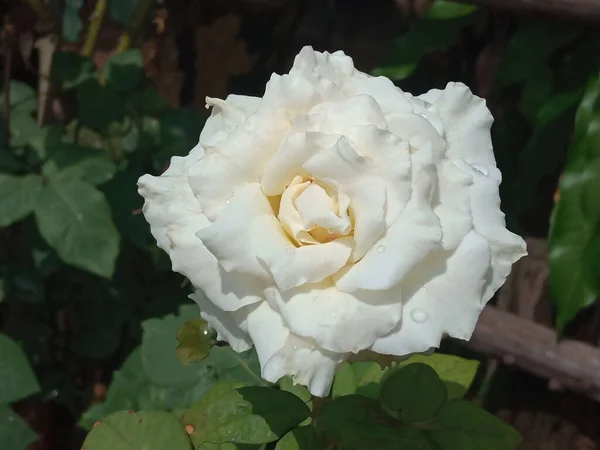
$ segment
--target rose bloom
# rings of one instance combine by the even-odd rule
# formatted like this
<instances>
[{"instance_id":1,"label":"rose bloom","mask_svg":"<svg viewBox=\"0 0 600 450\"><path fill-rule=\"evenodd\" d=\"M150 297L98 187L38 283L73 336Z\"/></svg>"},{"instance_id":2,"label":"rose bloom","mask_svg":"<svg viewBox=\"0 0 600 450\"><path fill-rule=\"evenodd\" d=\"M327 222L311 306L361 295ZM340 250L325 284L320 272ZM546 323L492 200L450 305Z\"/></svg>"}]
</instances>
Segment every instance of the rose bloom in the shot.
<instances>
[{"instance_id":1,"label":"rose bloom","mask_svg":"<svg viewBox=\"0 0 600 450\"><path fill-rule=\"evenodd\" d=\"M336 368L345 360L368 353L403 356L437 347L444 336L469 340L482 308L506 279L513 263L527 253L523 239L507 230L499 199L500 172L496 166L490 135L492 117L484 101L460 83L449 83L444 90L435 89L415 97L398 89L388 78L370 76L355 69L351 58L342 52L320 53L307 46L298 54L288 75L272 75L262 98L229 94L226 100L207 98L207 107L214 107L197 144L186 157L173 157L169 169L159 177L145 175L139 179L139 193L145 198L144 213L159 246L171 256L173 270L188 277L197 291L190 297L199 304L202 316L218 333L218 337L240 353L255 345L264 379L275 382L286 374L318 396L328 395Z\"/></svg>"}]
</instances>

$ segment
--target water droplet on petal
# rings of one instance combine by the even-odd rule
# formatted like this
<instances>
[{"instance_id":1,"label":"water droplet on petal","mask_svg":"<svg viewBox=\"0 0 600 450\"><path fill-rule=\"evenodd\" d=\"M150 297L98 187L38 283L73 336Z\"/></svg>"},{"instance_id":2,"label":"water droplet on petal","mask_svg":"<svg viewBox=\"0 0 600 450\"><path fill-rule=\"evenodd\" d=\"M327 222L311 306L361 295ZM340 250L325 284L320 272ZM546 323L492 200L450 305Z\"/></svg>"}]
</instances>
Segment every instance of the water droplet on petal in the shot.
<instances>
[{"instance_id":1,"label":"water droplet on petal","mask_svg":"<svg viewBox=\"0 0 600 450\"><path fill-rule=\"evenodd\" d=\"M287 253L292 254L294 251L294 247L292 246L288 246L286 250L287 250Z\"/></svg>"},{"instance_id":2,"label":"water droplet on petal","mask_svg":"<svg viewBox=\"0 0 600 450\"><path fill-rule=\"evenodd\" d=\"M385 250L385 246L381 245L377 247L377 252L379 253L383 253Z\"/></svg>"},{"instance_id":3,"label":"water droplet on petal","mask_svg":"<svg viewBox=\"0 0 600 450\"><path fill-rule=\"evenodd\" d=\"M428 318L428 317L427 313L423 310L419 308L418 308L411 311L411 317L413 321L417 323L421 323L425 322Z\"/></svg>"},{"instance_id":4,"label":"water droplet on petal","mask_svg":"<svg viewBox=\"0 0 600 450\"><path fill-rule=\"evenodd\" d=\"M473 169L474 169L479 172L485 176L488 176L489 172L487 168L485 166L477 164L474 164L472 165Z\"/></svg>"}]
</instances>

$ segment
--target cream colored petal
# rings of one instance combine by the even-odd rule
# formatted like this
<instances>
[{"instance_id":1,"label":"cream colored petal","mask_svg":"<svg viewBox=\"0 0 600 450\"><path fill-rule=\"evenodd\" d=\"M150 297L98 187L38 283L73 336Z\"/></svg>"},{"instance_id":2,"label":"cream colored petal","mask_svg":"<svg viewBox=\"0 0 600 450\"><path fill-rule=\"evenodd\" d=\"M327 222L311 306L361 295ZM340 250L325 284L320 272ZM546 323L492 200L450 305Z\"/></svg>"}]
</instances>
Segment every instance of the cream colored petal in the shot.
<instances>
[{"instance_id":1,"label":"cream colored petal","mask_svg":"<svg viewBox=\"0 0 600 450\"><path fill-rule=\"evenodd\" d=\"M304 284L318 282L332 275L345 265L352 251L353 238L341 238L327 243L297 247L292 244L278 221L275 217L265 215L254 220L252 226L252 240L247 243L249 248L268 269L279 289L286 291Z\"/></svg>"},{"instance_id":2,"label":"cream colored petal","mask_svg":"<svg viewBox=\"0 0 600 450\"><path fill-rule=\"evenodd\" d=\"M277 195L282 194L291 181L297 176L306 176L306 171L301 167L311 156L326 148L334 144L339 136L327 135L315 132L293 131L286 136L277 151L269 161L265 165L261 182L262 189L265 195Z\"/></svg>"},{"instance_id":3,"label":"cream colored petal","mask_svg":"<svg viewBox=\"0 0 600 450\"><path fill-rule=\"evenodd\" d=\"M304 225L301 217L295 205L295 201L300 194L307 188L310 183L309 181L303 182L301 177L297 176L292 181L289 187L283 193L280 203L278 218L283 228L294 240L298 245L307 244L318 244L318 242L314 237L310 235L307 229Z\"/></svg>"},{"instance_id":4,"label":"cream colored petal","mask_svg":"<svg viewBox=\"0 0 600 450\"><path fill-rule=\"evenodd\" d=\"M387 290L399 284L410 270L432 252L441 247L442 234L439 220L432 210L430 204L430 195L433 182L433 167L431 163L432 157L421 150L413 155L411 197L399 218L388 228L384 237L378 240L366 254L363 259L358 262L345 273L341 273L336 276L336 285L341 291L352 292L357 289L380 290Z\"/></svg>"},{"instance_id":5,"label":"cream colored petal","mask_svg":"<svg viewBox=\"0 0 600 450\"><path fill-rule=\"evenodd\" d=\"M492 147L490 129L493 119L484 100L472 94L468 87L461 83L449 83L444 91L433 91L421 97L431 103L430 110L438 115L444 122L448 145L447 155L457 166L473 177L473 182L468 189L471 200L471 209L474 229L490 242L492 254L492 275L486 288L486 298L490 298L503 283L510 272L513 263L526 254L526 245L522 238L506 230L504 215L500 209L499 186L501 179L501 174L496 165Z\"/></svg>"},{"instance_id":6,"label":"cream colored petal","mask_svg":"<svg viewBox=\"0 0 600 450\"><path fill-rule=\"evenodd\" d=\"M369 157L375 162L377 169L385 184L386 194L385 217L387 227L396 221L409 199L411 190L411 161L409 143L388 131L379 129L374 126L354 126L344 129L344 135L351 141L353 146L359 153Z\"/></svg>"},{"instance_id":7,"label":"cream colored petal","mask_svg":"<svg viewBox=\"0 0 600 450\"><path fill-rule=\"evenodd\" d=\"M252 222L263 215L274 218L270 204L263 194L258 183L251 183L240 189L235 195L227 207L210 226L198 231L196 235L211 253L215 256L219 263L226 271L231 273L236 272L254 276L267 280L271 279L259 262L250 244L252 237Z\"/></svg>"},{"instance_id":8,"label":"cream colored petal","mask_svg":"<svg viewBox=\"0 0 600 450\"><path fill-rule=\"evenodd\" d=\"M226 100L212 98L206 97L207 107L213 107L211 115L207 120L201 133L199 141L202 146L213 146L228 136L234 130L243 123L245 119L256 111L261 102L261 98L236 95L229 95Z\"/></svg>"},{"instance_id":9,"label":"cream colored petal","mask_svg":"<svg viewBox=\"0 0 600 450\"><path fill-rule=\"evenodd\" d=\"M390 334L377 340L371 349L382 354L405 355L416 352L422 352L439 345L441 338L446 334L454 338L469 339L475 327L479 315L485 304L483 300L485 283L490 269L490 249L487 240L474 231L470 231L454 252L441 251L433 255L415 268L406 278L403 284L406 295L401 322Z\"/></svg>"},{"instance_id":10,"label":"cream colored petal","mask_svg":"<svg viewBox=\"0 0 600 450\"><path fill-rule=\"evenodd\" d=\"M196 235L198 229L195 221L191 220L170 227L167 233L171 249L170 254L173 271L180 273L189 279L193 286L203 291L209 300L220 309L227 311L235 311L247 305L262 301L264 297L264 289L268 286L256 277L238 273L230 273L225 271L211 252L209 252Z\"/></svg>"},{"instance_id":11,"label":"cream colored petal","mask_svg":"<svg viewBox=\"0 0 600 450\"><path fill-rule=\"evenodd\" d=\"M473 223L470 202L470 196L468 190L473 181L473 177L463 171L450 161L444 160L437 167L438 184L435 196L435 200L434 213L439 217L442 229L442 245L445 250L454 250L460 243L463 238L472 227Z\"/></svg>"},{"instance_id":12,"label":"cream colored petal","mask_svg":"<svg viewBox=\"0 0 600 450\"><path fill-rule=\"evenodd\" d=\"M313 182L298 196L294 202L299 215L302 221L304 228L309 230L317 226L326 228L330 234L338 234L343 235L349 233L352 225L350 220L346 215L342 218L337 215L337 206L323 188Z\"/></svg>"},{"instance_id":13,"label":"cream colored petal","mask_svg":"<svg viewBox=\"0 0 600 450\"><path fill-rule=\"evenodd\" d=\"M352 294L341 292L334 287L328 279L319 283L302 285L297 288L284 292L274 289L266 290L267 301L271 304L276 305L289 329L295 334L309 340L313 339L319 347L337 353L355 353L372 345L377 338L385 335L395 327L400 320L402 307L401 291L399 287L386 292L372 291L357 291Z\"/></svg>"},{"instance_id":14,"label":"cream colored petal","mask_svg":"<svg viewBox=\"0 0 600 450\"><path fill-rule=\"evenodd\" d=\"M337 141L336 145L314 156L304 164L304 168L312 175L325 183L335 187L339 192L350 197L350 206L355 216L354 232L355 246L352 257L354 261L360 259L382 235L385 227L385 214L386 188L377 168L370 159L359 155L352 147L346 138L342 137Z\"/></svg>"},{"instance_id":15,"label":"cream colored petal","mask_svg":"<svg viewBox=\"0 0 600 450\"><path fill-rule=\"evenodd\" d=\"M265 364L263 375L268 381L275 382L285 375L290 376L295 384L305 385L313 396L323 397L328 395L337 369L344 359L344 354L329 352L318 348L294 334L290 334L285 343Z\"/></svg>"}]
</instances>

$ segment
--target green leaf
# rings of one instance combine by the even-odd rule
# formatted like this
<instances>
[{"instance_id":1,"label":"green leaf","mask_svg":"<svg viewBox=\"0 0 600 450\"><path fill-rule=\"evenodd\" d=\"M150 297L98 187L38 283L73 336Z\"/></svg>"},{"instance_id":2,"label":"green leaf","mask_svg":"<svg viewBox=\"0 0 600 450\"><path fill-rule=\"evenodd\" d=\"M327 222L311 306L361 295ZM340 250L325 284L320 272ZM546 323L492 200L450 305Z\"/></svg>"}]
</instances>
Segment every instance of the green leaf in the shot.
<instances>
[{"instance_id":1,"label":"green leaf","mask_svg":"<svg viewBox=\"0 0 600 450\"><path fill-rule=\"evenodd\" d=\"M11 408L6 405L0 405L0 442L3 449L12 450L27 450L31 444L37 440L37 435L29 427L21 417L13 412Z\"/></svg>"},{"instance_id":2,"label":"green leaf","mask_svg":"<svg viewBox=\"0 0 600 450\"><path fill-rule=\"evenodd\" d=\"M48 160L42 167L42 173L49 178L59 178L64 181L73 180L82 180L90 183L94 185L105 183L113 177L117 170L117 166L104 151L96 149L68 143L61 143L51 154Z\"/></svg>"},{"instance_id":3,"label":"green leaf","mask_svg":"<svg viewBox=\"0 0 600 450\"><path fill-rule=\"evenodd\" d=\"M141 52L136 49L130 49L110 56L105 65L103 70L106 86L116 91L130 91L136 89L142 80L144 75L143 68L143 58ZM122 1L123 5L128 1Z\"/></svg>"},{"instance_id":4,"label":"green leaf","mask_svg":"<svg viewBox=\"0 0 600 450\"><path fill-rule=\"evenodd\" d=\"M454 400L444 404L438 413L435 426L429 433L432 439L444 450L508 450L515 449L521 440L519 433L496 417L470 402L462 400Z\"/></svg>"},{"instance_id":5,"label":"green leaf","mask_svg":"<svg viewBox=\"0 0 600 450\"><path fill-rule=\"evenodd\" d=\"M206 375L207 367L220 369L221 373L210 373L213 383L219 379L234 379L254 384L261 383L257 361L255 352L236 353L229 347L214 347L211 351L209 356L200 363L192 364L184 367L174 354L178 344L176 337L178 330L186 321L199 316L199 309L194 305L187 305L182 308L179 316L169 315L161 319L150 319L141 324L144 331L141 348L141 354L145 373L154 384L161 386L181 386L191 384Z\"/></svg>"},{"instance_id":6,"label":"green leaf","mask_svg":"<svg viewBox=\"0 0 600 450\"><path fill-rule=\"evenodd\" d=\"M36 220L41 235L51 247L55 249L63 261L74 266L109 279L113 273L119 251L119 235L113 223L109 206L103 194L89 184L77 179L67 180L54 179L45 187L40 196L35 211Z\"/></svg>"},{"instance_id":7,"label":"green leaf","mask_svg":"<svg viewBox=\"0 0 600 450\"><path fill-rule=\"evenodd\" d=\"M10 130L10 146L14 148L17 147L21 147L27 144L38 135L42 133L40 128L38 128L35 118L27 111L15 110L15 112L11 113Z\"/></svg>"},{"instance_id":8,"label":"green leaf","mask_svg":"<svg viewBox=\"0 0 600 450\"><path fill-rule=\"evenodd\" d=\"M290 392L297 396L309 406L309 408L312 408L312 396L306 387L302 385L293 383L292 377L286 376L281 378L278 382L280 389Z\"/></svg>"},{"instance_id":9,"label":"green leaf","mask_svg":"<svg viewBox=\"0 0 600 450\"><path fill-rule=\"evenodd\" d=\"M108 126L113 120L117 122L123 120L124 110L124 106L120 97L110 89L102 86L95 80L87 80L80 85L77 89L77 116L81 125L94 129L101 130Z\"/></svg>"},{"instance_id":10,"label":"green leaf","mask_svg":"<svg viewBox=\"0 0 600 450\"><path fill-rule=\"evenodd\" d=\"M137 192L137 181L141 174L132 173L131 171L120 171L113 178L100 188L105 195L111 207L115 223L120 233L128 238L138 246L144 249L155 246L155 242L150 233L148 224L145 220L143 215L139 213L143 205L143 199Z\"/></svg>"},{"instance_id":11,"label":"green leaf","mask_svg":"<svg viewBox=\"0 0 600 450\"><path fill-rule=\"evenodd\" d=\"M374 70L375 75L388 77L394 80L401 80L408 77L415 71L422 56L434 52L446 50L455 45L462 28L473 24L477 18L477 14L471 14L445 20L418 20L411 22L408 32L393 41L390 51L383 65Z\"/></svg>"},{"instance_id":12,"label":"green leaf","mask_svg":"<svg viewBox=\"0 0 600 450\"><path fill-rule=\"evenodd\" d=\"M381 400L384 406L392 411L399 412L403 418L416 422L427 420L433 416L447 399L446 388L434 370L428 365L421 363L413 363L390 372L383 382L381 388Z\"/></svg>"},{"instance_id":13,"label":"green leaf","mask_svg":"<svg viewBox=\"0 0 600 450\"><path fill-rule=\"evenodd\" d=\"M36 111L37 107L37 93L32 87L25 83L14 80L10 80L9 89L9 103L12 113L20 112L21 113L32 113ZM0 111L4 112L5 106L4 89L2 89L0 97Z\"/></svg>"},{"instance_id":14,"label":"green leaf","mask_svg":"<svg viewBox=\"0 0 600 450\"><path fill-rule=\"evenodd\" d=\"M132 414L125 412L115 413L102 420L100 424L91 431L84 442L83 447L87 450L135 450L139 449L150 450L190 450L192 446L190 441L178 418L169 412L145 411Z\"/></svg>"},{"instance_id":15,"label":"green leaf","mask_svg":"<svg viewBox=\"0 0 600 450\"><path fill-rule=\"evenodd\" d=\"M4 334L0 334L0 404L8 404L22 399L37 393L41 390L31 367L25 355L17 343Z\"/></svg>"},{"instance_id":16,"label":"green leaf","mask_svg":"<svg viewBox=\"0 0 600 450\"><path fill-rule=\"evenodd\" d=\"M318 432L340 444L340 448L351 450L368 450L372 449L385 450L409 449L414 450L432 450L431 446L424 436L418 431L412 428L399 426L391 421L380 408L377 401L360 395L348 395L336 399L322 406L316 420L316 428Z\"/></svg>"},{"instance_id":17,"label":"green leaf","mask_svg":"<svg viewBox=\"0 0 600 450\"><path fill-rule=\"evenodd\" d=\"M435 370L438 376L443 382L446 388L448 395L448 399L462 398L473 382L479 366L479 361L475 360L469 360L452 355L437 353L429 355L414 355L399 364L399 367L404 367L413 363L421 363L426 364Z\"/></svg>"},{"instance_id":18,"label":"green leaf","mask_svg":"<svg viewBox=\"0 0 600 450\"><path fill-rule=\"evenodd\" d=\"M42 190L42 178L36 175L16 176L0 174L0 227L6 227L14 223L23 219L33 211Z\"/></svg>"},{"instance_id":19,"label":"green leaf","mask_svg":"<svg viewBox=\"0 0 600 450\"><path fill-rule=\"evenodd\" d=\"M187 321L179 330L176 336L179 344L175 351L176 356L184 366L194 362L199 362L207 357L211 349L216 344L216 333L208 324L205 320L200 317L196 317Z\"/></svg>"},{"instance_id":20,"label":"green leaf","mask_svg":"<svg viewBox=\"0 0 600 450\"><path fill-rule=\"evenodd\" d=\"M111 17L116 21L124 25L129 25L132 19L133 13L135 9L140 2L140 0L109 0L109 12Z\"/></svg>"},{"instance_id":21,"label":"green leaf","mask_svg":"<svg viewBox=\"0 0 600 450\"><path fill-rule=\"evenodd\" d=\"M191 437L194 444L200 447L204 442L221 443L261 444L274 441L280 438L291 429L310 416L310 409L296 396L288 392L268 387L240 387L236 389L234 384L222 384L216 386L201 399L189 408L183 419L184 423L193 427Z\"/></svg>"},{"instance_id":22,"label":"green leaf","mask_svg":"<svg viewBox=\"0 0 600 450\"><path fill-rule=\"evenodd\" d=\"M357 362L353 363L345 362L341 366L335 376L332 388L332 398L334 398L357 393L372 398L378 398L380 387L379 383L384 373L379 364L372 362Z\"/></svg>"},{"instance_id":23,"label":"green leaf","mask_svg":"<svg viewBox=\"0 0 600 450\"><path fill-rule=\"evenodd\" d=\"M524 81L530 77L539 66L544 65L554 51L575 35L578 29L567 24L544 21L531 21L521 25L511 38L499 63L494 80L495 88L499 88Z\"/></svg>"},{"instance_id":24,"label":"green leaf","mask_svg":"<svg viewBox=\"0 0 600 450\"><path fill-rule=\"evenodd\" d=\"M465 16L472 13L477 10L477 6L465 4L447 0L437 0L427 8L422 17L428 19L451 19Z\"/></svg>"},{"instance_id":25,"label":"green leaf","mask_svg":"<svg viewBox=\"0 0 600 450\"><path fill-rule=\"evenodd\" d=\"M298 427L287 433L276 445L275 450L320 450L325 448L319 439L313 427L308 425L306 426Z\"/></svg>"},{"instance_id":26,"label":"green leaf","mask_svg":"<svg viewBox=\"0 0 600 450\"><path fill-rule=\"evenodd\" d=\"M560 331L580 310L592 304L600 294L600 268L596 262L600 248L600 201L598 195L600 186L600 76L590 82L577 112L574 140L569 150L568 161L559 185L560 199L555 205L551 222L549 245L550 287L553 299L557 308L557 327Z\"/></svg>"},{"instance_id":27,"label":"green leaf","mask_svg":"<svg viewBox=\"0 0 600 450\"><path fill-rule=\"evenodd\" d=\"M12 173L16 172L24 167L16 157L16 156L9 151L9 149L4 149L0 148L0 173Z\"/></svg>"},{"instance_id":28,"label":"green leaf","mask_svg":"<svg viewBox=\"0 0 600 450\"><path fill-rule=\"evenodd\" d=\"M52 72L52 77L56 83L66 90L72 89L78 86L88 80L97 78L96 68L92 60L75 52L69 51L63 51L53 53Z\"/></svg>"},{"instance_id":29,"label":"green leaf","mask_svg":"<svg viewBox=\"0 0 600 450\"><path fill-rule=\"evenodd\" d=\"M68 42L77 42L81 31L83 27L79 12L80 9L83 4L83 0L66 0L63 11L62 22L62 38Z\"/></svg>"},{"instance_id":30,"label":"green leaf","mask_svg":"<svg viewBox=\"0 0 600 450\"><path fill-rule=\"evenodd\" d=\"M552 89L553 74L551 69L544 65L542 65L535 69L527 80L522 94L521 105L523 111L526 116L532 123L534 122L538 111L542 105L551 93Z\"/></svg>"}]
</instances>

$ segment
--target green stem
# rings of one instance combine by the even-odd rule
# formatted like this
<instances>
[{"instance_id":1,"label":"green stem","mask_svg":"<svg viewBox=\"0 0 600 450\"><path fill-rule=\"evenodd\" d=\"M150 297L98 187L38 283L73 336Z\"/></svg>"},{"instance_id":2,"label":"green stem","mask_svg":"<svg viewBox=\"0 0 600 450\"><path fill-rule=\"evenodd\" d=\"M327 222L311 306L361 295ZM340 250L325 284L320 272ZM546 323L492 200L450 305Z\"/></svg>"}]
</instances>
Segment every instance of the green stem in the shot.
<instances>
[{"instance_id":1,"label":"green stem","mask_svg":"<svg viewBox=\"0 0 600 450\"><path fill-rule=\"evenodd\" d=\"M51 15L51 11L48 7L43 0L25 0L29 6L36 14L39 20L44 21L50 19Z\"/></svg>"},{"instance_id":2,"label":"green stem","mask_svg":"<svg viewBox=\"0 0 600 450\"><path fill-rule=\"evenodd\" d=\"M142 0L136 7L133 14L131 22L121 36L117 45L114 50L114 53L120 53L130 48L134 40L136 39L149 12L153 3L153 0Z\"/></svg>"},{"instance_id":3,"label":"green stem","mask_svg":"<svg viewBox=\"0 0 600 450\"><path fill-rule=\"evenodd\" d=\"M91 58L93 55L97 40L108 5L108 0L98 0L95 7L89 24L87 36L82 49L82 55Z\"/></svg>"}]
</instances>

